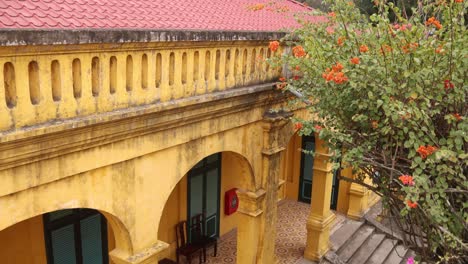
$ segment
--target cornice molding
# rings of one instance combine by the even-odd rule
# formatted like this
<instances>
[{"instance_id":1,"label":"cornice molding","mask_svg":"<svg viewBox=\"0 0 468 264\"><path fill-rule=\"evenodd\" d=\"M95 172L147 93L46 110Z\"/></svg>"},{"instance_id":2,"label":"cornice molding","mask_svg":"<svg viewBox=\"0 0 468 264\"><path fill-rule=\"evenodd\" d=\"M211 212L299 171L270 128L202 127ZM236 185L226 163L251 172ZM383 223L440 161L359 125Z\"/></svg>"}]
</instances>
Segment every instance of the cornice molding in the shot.
<instances>
[{"instance_id":1,"label":"cornice molding","mask_svg":"<svg viewBox=\"0 0 468 264\"><path fill-rule=\"evenodd\" d=\"M44 124L40 127L31 128L20 133L3 136L0 142L0 170L1 170L63 155L77 151L91 148L127 139L171 129L244 111L277 103L285 99L283 95L274 92L271 84L253 86L222 91L207 95L198 96L140 107L128 108L123 111L117 111L105 114L67 120L57 124Z\"/></svg>"}]
</instances>

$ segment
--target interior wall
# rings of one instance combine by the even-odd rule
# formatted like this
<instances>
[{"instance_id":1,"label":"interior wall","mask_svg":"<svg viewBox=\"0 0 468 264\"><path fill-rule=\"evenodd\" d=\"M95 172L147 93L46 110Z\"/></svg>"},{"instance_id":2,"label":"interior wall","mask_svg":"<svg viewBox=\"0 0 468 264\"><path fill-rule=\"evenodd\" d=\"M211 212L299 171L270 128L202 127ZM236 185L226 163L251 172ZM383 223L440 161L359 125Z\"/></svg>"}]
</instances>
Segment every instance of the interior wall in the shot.
<instances>
[{"instance_id":1,"label":"interior wall","mask_svg":"<svg viewBox=\"0 0 468 264\"><path fill-rule=\"evenodd\" d=\"M300 168L301 156L302 138L296 134L295 134L289 142L284 154L283 163L283 168L281 172L284 176L282 176L285 181L284 187L285 189L285 198L291 199L297 201L299 194L299 190Z\"/></svg>"},{"instance_id":2,"label":"interior wall","mask_svg":"<svg viewBox=\"0 0 468 264\"><path fill-rule=\"evenodd\" d=\"M162 258L169 258L175 260L176 242L176 238L175 227L177 223L187 218L187 175L185 175L179 183L175 187L168 199L164 208L161 218L158 233L158 239L163 241L169 244L169 248L162 254Z\"/></svg>"},{"instance_id":3,"label":"interior wall","mask_svg":"<svg viewBox=\"0 0 468 264\"><path fill-rule=\"evenodd\" d=\"M16 264L20 263L37 264L42 264L47 263L44 239L43 220L42 215L40 215L18 223L10 227L0 231L0 259L2 264Z\"/></svg>"},{"instance_id":4,"label":"interior wall","mask_svg":"<svg viewBox=\"0 0 468 264\"><path fill-rule=\"evenodd\" d=\"M230 215L224 215L225 192L233 188L239 187L240 182L242 178L251 177L251 175L242 175L251 172L247 170L243 170L243 166L246 164L241 164L245 161L235 154L231 152L224 152L222 155L221 180L220 199L220 235L223 235L237 227L238 219L238 214L237 212Z\"/></svg>"},{"instance_id":5,"label":"interior wall","mask_svg":"<svg viewBox=\"0 0 468 264\"><path fill-rule=\"evenodd\" d=\"M45 243L44 235L43 216L40 215L18 223L4 230L0 231L0 263L5 264L17 264L21 263L34 264L43 264L47 262ZM113 231L111 226L108 223L107 227L108 233L108 250L109 252L115 249L115 240ZM113 263L109 258L109 263L114 264Z\"/></svg>"},{"instance_id":6,"label":"interior wall","mask_svg":"<svg viewBox=\"0 0 468 264\"><path fill-rule=\"evenodd\" d=\"M108 222L107 225L107 230L108 248L108 252L111 252L114 248L115 250L115 240L114 233L110 224ZM109 262L110 264L114 264L114 262L109 258Z\"/></svg>"}]
</instances>

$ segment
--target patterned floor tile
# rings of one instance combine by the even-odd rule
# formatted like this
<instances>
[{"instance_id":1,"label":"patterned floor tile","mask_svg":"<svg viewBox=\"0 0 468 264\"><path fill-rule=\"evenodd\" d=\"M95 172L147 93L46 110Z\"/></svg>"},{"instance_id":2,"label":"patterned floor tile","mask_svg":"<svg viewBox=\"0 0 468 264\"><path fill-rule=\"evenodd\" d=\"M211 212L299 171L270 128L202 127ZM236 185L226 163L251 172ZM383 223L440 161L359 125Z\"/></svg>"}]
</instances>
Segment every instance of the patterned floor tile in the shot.
<instances>
[{"instance_id":1,"label":"patterned floor tile","mask_svg":"<svg viewBox=\"0 0 468 264\"><path fill-rule=\"evenodd\" d=\"M302 258L304 252L306 241L306 224L311 205L291 200L284 200L279 203L278 208L277 236L276 241L275 252L279 264L293 264L299 262ZM212 256L213 251L211 250L207 252L207 263L211 264L236 263L237 239L237 230L235 229L221 237L218 246L218 253L216 257ZM332 229L333 230L335 226L339 226L344 220L344 215L336 214L337 218Z\"/></svg>"}]
</instances>

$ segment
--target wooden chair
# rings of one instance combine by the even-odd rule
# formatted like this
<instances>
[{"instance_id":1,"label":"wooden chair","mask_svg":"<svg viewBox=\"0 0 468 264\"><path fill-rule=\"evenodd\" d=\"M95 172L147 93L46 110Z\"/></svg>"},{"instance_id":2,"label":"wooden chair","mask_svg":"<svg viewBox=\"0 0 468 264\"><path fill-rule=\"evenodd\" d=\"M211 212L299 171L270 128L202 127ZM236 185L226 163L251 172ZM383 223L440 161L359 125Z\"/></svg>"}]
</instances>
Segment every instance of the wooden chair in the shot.
<instances>
[{"instance_id":1,"label":"wooden chair","mask_svg":"<svg viewBox=\"0 0 468 264\"><path fill-rule=\"evenodd\" d=\"M202 256L203 248L201 245L192 243L188 243L187 236L187 221L183 221L179 222L176 226L176 232L177 246L176 253L177 263L179 263L180 255L181 255L185 256L188 263L189 264L191 264L192 257L198 253L199 255L199 263L202 263Z\"/></svg>"},{"instance_id":2,"label":"wooden chair","mask_svg":"<svg viewBox=\"0 0 468 264\"><path fill-rule=\"evenodd\" d=\"M217 238L213 237L206 236L205 227L204 229L205 218L204 214L197 214L191 218L191 222L190 226L192 231L192 243L196 244L202 247L203 251L203 257L204 261L202 262L206 262L206 250L211 247L214 247L214 252L213 256L216 257L217 253Z\"/></svg>"}]
</instances>

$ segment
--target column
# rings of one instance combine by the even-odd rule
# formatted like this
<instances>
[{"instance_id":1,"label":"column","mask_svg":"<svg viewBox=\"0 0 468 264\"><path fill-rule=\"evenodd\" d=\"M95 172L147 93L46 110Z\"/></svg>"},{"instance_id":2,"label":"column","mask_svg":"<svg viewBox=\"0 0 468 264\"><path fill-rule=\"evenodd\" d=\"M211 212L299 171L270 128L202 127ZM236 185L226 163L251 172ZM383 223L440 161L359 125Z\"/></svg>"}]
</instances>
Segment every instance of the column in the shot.
<instances>
[{"instance_id":1,"label":"column","mask_svg":"<svg viewBox=\"0 0 468 264\"><path fill-rule=\"evenodd\" d=\"M330 156L328 149L323 141L316 139L316 151L314 161L313 178L311 211L307 223L307 239L304 257L309 260L318 261L326 254L329 249L329 242L330 228L336 216L330 211L330 200L332 188L333 175L332 170L332 165L329 160Z\"/></svg>"},{"instance_id":2,"label":"column","mask_svg":"<svg viewBox=\"0 0 468 264\"><path fill-rule=\"evenodd\" d=\"M261 171L260 177L256 177L261 187L254 191L238 190L239 202L240 221L238 227L238 248L237 263L248 264L252 263L265 264L276 263L275 249L277 213L277 208L281 153L285 148L284 142L286 138L283 134L286 130L286 125L289 121L291 114L283 112L265 114L262 125L263 131L263 146L261 158Z\"/></svg>"},{"instance_id":3,"label":"column","mask_svg":"<svg viewBox=\"0 0 468 264\"><path fill-rule=\"evenodd\" d=\"M266 193L262 188L256 192L252 192L243 190L237 190L239 201L238 215L237 252L237 263L243 263L247 264L254 263L261 263L257 261L257 254L261 242L260 238L262 237L260 226L265 215L262 209L262 204Z\"/></svg>"}]
</instances>

